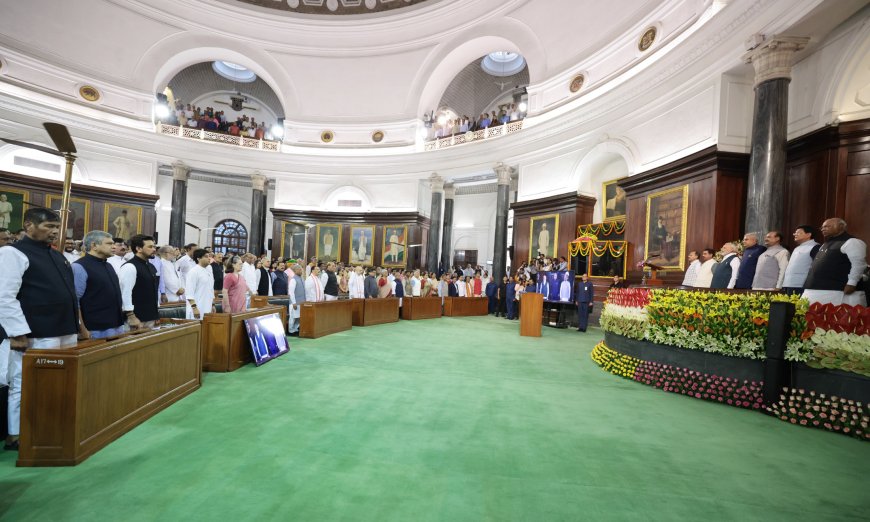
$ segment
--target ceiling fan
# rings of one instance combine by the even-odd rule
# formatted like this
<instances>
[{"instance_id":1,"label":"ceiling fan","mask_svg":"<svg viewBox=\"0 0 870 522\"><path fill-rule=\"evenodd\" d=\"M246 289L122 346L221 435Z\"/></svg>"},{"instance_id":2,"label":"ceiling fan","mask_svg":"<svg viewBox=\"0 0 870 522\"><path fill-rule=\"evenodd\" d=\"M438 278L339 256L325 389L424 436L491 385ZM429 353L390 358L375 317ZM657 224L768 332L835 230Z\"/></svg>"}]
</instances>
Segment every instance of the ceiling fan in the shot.
<instances>
[{"instance_id":1,"label":"ceiling fan","mask_svg":"<svg viewBox=\"0 0 870 522\"><path fill-rule=\"evenodd\" d=\"M68 129L62 124L45 122L43 126L58 150L52 149L44 146L12 139L0 138L1 141L14 145L43 152L49 154L65 158L66 164L60 213L61 221L61 231L56 242L56 249L62 250L66 235L67 225L69 217L69 208L71 185L72 170L77 150Z\"/></svg>"}]
</instances>

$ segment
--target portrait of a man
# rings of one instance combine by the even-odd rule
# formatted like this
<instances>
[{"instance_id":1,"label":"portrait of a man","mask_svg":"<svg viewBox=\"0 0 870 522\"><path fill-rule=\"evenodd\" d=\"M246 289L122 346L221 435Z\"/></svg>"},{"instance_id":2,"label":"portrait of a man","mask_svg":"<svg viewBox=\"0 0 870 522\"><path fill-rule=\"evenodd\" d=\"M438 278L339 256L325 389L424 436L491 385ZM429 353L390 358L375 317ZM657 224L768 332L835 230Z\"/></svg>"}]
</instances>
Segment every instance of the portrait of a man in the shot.
<instances>
[{"instance_id":1,"label":"portrait of a man","mask_svg":"<svg viewBox=\"0 0 870 522\"><path fill-rule=\"evenodd\" d=\"M387 266L406 267L407 233L407 226L388 226L384 227L383 243L382 250L382 265Z\"/></svg>"},{"instance_id":2,"label":"portrait of a man","mask_svg":"<svg viewBox=\"0 0 870 522\"><path fill-rule=\"evenodd\" d=\"M351 227L351 250L349 259L351 264L357 264L369 266L373 264L372 258L374 242L374 226L366 225L355 225Z\"/></svg>"},{"instance_id":3,"label":"portrait of a man","mask_svg":"<svg viewBox=\"0 0 870 522\"><path fill-rule=\"evenodd\" d=\"M688 184L684 186L649 195L647 199L647 210L646 231L644 259L649 260L653 264L667 268L683 270L685 261L685 245L687 221L688 197Z\"/></svg>"},{"instance_id":4,"label":"portrait of a man","mask_svg":"<svg viewBox=\"0 0 870 522\"><path fill-rule=\"evenodd\" d=\"M85 233L90 230L90 201L79 198L70 198L69 207L70 211L67 226L67 232L66 237L76 239L82 239ZM62 205L62 197L59 195L47 195L47 206L53 210L59 211Z\"/></svg>"},{"instance_id":5,"label":"portrait of a man","mask_svg":"<svg viewBox=\"0 0 870 522\"><path fill-rule=\"evenodd\" d=\"M558 214L531 217L529 260L542 254L546 257L556 257L557 253L558 225Z\"/></svg>"},{"instance_id":6,"label":"portrait of a man","mask_svg":"<svg viewBox=\"0 0 870 522\"><path fill-rule=\"evenodd\" d=\"M603 204L602 208L603 222L624 219L626 215L626 195L624 190L617 184L619 179L603 183L602 198Z\"/></svg>"},{"instance_id":7,"label":"portrait of a man","mask_svg":"<svg viewBox=\"0 0 870 522\"><path fill-rule=\"evenodd\" d=\"M282 234L281 257L295 259L305 259L305 251L306 227L304 224L289 222L282 222Z\"/></svg>"},{"instance_id":8,"label":"portrait of a man","mask_svg":"<svg viewBox=\"0 0 870 522\"><path fill-rule=\"evenodd\" d=\"M11 230L17 230L23 227L23 215L25 210L26 202L29 202L29 192L17 190L5 187L0 187L0 228L5 228Z\"/></svg>"},{"instance_id":9,"label":"portrait of a man","mask_svg":"<svg viewBox=\"0 0 870 522\"><path fill-rule=\"evenodd\" d=\"M104 224L104 230L116 237L128 240L134 235L141 233L142 213L141 207L127 205L113 204L110 203L105 205Z\"/></svg>"},{"instance_id":10,"label":"portrait of a man","mask_svg":"<svg viewBox=\"0 0 870 522\"><path fill-rule=\"evenodd\" d=\"M316 256L319 261L339 261L341 253L341 231L342 225L338 224L319 224L316 228Z\"/></svg>"}]
</instances>

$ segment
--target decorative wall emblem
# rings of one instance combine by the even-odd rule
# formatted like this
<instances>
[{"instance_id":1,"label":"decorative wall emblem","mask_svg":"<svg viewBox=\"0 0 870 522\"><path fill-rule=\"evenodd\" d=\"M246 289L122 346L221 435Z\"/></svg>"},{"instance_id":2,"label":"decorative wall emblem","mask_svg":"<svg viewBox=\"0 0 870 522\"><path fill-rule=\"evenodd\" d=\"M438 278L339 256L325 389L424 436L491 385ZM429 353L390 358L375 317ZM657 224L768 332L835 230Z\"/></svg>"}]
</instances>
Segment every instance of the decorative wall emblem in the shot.
<instances>
[{"instance_id":1,"label":"decorative wall emblem","mask_svg":"<svg viewBox=\"0 0 870 522\"><path fill-rule=\"evenodd\" d=\"M384 136L384 132L379 130L378 130L374 132L373 133L371 137L371 138L374 143L379 143L383 140Z\"/></svg>"},{"instance_id":2,"label":"decorative wall emblem","mask_svg":"<svg viewBox=\"0 0 870 522\"><path fill-rule=\"evenodd\" d=\"M655 26L648 28L643 34L640 39L638 43L638 47L639 51L644 52L648 50L653 44L657 34L657 30Z\"/></svg>"},{"instance_id":3,"label":"decorative wall emblem","mask_svg":"<svg viewBox=\"0 0 870 522\"><path fill-rule=\"evenodd\" d=\"M334 137L334 133L332 131L326 130L321 133L321 141L325 143L329 143L333 141Z\"/></svg>"},{"instance_id":4,"label":"decorative wall emblem","mask_svg":"<svg viewBox=\"0 0 870 522\"><path fill-rule=\"evenodd\" d=\"M571 93L575 93L579 91L582 87L585 81L585 76L582 74L578 74L571 80L569 88Z\"/></svg>"},{"instance_id":5,"label":"decorative wall emblem","mask_svg":"<svg viewBox=\"0 0 870 522\"><path fill-rule=\"evenodd\" d=\"M85 85L79 88L79 92L80 96L87 101L91 102L95 102L99 100L101 96L99 91L94 87L89 85Z\"/></svg>"}]
</instances>

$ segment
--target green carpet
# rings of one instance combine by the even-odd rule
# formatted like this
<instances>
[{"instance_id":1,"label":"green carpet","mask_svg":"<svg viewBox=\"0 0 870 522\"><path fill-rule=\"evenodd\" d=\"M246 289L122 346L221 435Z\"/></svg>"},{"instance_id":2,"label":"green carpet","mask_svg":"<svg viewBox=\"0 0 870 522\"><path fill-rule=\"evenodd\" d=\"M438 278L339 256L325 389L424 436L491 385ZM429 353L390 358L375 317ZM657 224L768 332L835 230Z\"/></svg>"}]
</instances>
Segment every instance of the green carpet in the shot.
<instances>
[{"instance_id":1,"label":"green carpet","mask_svg":"<svg viewBox=\"0 0 870 522\"><path fill-rule=\"evenodd\" d=\"M292 352L258 369L250 365L230 374L205 374L203 388L149 420L75 468L15 468L12 452L0 454L0 518L11 520L354 520L525 520L852 520L870 517L870 444L822 431L793 426L757 413L670 394L605 373L588 356L602 332L544 329L544 338L519 338L518 323L494 318L444 318L363 328L315 340L292 340Z\"/></svg>"}]
</instances>

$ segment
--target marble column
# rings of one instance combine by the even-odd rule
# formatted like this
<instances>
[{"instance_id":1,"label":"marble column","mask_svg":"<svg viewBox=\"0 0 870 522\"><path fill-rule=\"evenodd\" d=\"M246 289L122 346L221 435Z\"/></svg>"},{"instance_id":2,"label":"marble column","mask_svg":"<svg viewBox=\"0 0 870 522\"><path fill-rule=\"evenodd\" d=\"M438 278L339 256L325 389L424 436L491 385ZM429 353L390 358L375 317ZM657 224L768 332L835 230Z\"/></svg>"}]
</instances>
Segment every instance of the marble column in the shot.
<instances>
[{"instance_id":1,"label":"marble column","mask_svg":"<svg viewBox=\"0 0 870 522\"><path fill-rule=\"evenodd\" d=\"M186 222L186 207L187 185L190 168L181 162L176 162L172 164L173 170L173 186L171 204L169 235L168 242L160 242L160 244L166 244L178 247L182 247L185 243Z\"/></svg>"},{"instance_id":2,"label":"marble column","mask_svg":"<svg viewBox=\"0 0 870 522\"><path fill-rule=\"evenodd\" d=\"M430 188L432 193L430 217L430 226L428 234L427 257L427 270L431 272L438 272L439 256L439 234L441 227L442 200L444 185L444 179L434 172L429 179Z\"/></svg>"},{"instance_id":3,"label":"marble column","mask_svg":"<svg viewBox=\"0 0 870 522\"><path fill-rule=\"evenodd\" d=\"M444 186L444 209L442 233L441 248L441 266L443 270L447 270L451 266L453 214L455 193L455 188L452 183Z\"/></svg>"},{"instance_id":4,"label":"marble column","mask_svg":"<svg viewBox=\"0 0 870 522\"><path fill-rule=\"evenodd\" d=\"M252 195L251 214L248 250L255 255L259 255L264 252L264 237L265 195L266 177L258 173L254 173L251 177L253 191Z\"/></svg>"},{"instance_id":5,"label":"marble column","mask_svg":"<svg viewBox=\"0 0 870 522\"><path fill-rule=\"evenodd\" d=\"M773 36L745 54L743 58L746 63L751 63L755 70L755 94L751 141L751 151L746 208L745 232L755 232L762 235L771 230L782 230L783 202L784 194L788 115L788 91L794 54L806 46L809 38Z\"/></svg>"},{"instance_id":6,"label":"marble column","mask_svg":"<svg viewBox=\"0 0 870 522\"><path fill-rule=\"evenodd\" d=\"M495 230L492 274L493 280L499 283L506 274L507 254L507 225L512 168L499 162L494 169L497 176L497 204L495 226Z\"/></svg>"}]
</instances>

